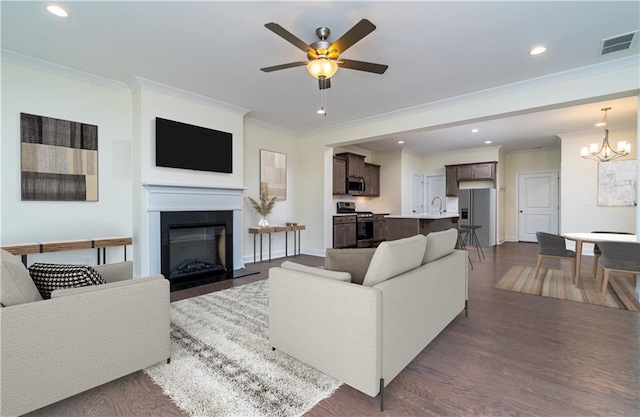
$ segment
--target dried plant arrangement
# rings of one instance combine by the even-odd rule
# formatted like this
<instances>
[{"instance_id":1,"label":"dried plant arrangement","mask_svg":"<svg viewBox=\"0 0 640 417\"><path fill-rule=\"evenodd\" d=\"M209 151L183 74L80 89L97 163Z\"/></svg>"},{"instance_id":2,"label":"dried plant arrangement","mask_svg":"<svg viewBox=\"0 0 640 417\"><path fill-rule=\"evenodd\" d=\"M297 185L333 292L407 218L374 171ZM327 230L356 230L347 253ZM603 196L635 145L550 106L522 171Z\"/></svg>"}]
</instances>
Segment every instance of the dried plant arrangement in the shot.
<instances>
[{"instance_id":1,"label":"dried plant arrangement","mask_svg":"<svg viewBox=\"0 0 640 417\"><path fill-rule=\"evenodd\" d=\"M250 197L248 199L255 211L264 218L270 213L273 208L278 197L276 196L270 199L266 198L266 194L261 194L259 202Z\"/></svg>"}]
</instances>

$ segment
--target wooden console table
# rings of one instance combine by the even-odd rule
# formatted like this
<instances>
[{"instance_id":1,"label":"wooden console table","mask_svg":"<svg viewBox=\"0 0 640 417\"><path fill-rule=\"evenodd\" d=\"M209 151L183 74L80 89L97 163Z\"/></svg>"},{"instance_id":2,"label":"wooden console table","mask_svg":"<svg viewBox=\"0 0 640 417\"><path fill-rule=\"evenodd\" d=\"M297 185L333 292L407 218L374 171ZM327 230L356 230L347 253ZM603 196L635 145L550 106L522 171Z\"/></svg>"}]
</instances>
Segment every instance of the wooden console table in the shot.
<instances>
[{"instance_id":1,"label":"wooden console table","mask_svg":"<svg viewBox=\"0 0 640 417\"><path fill-rule=\"evenodd\" d=\"M262 237L264 234L268 234L269 240L268 239L269 249L269 262L271 262L271 233L285 232L285 256L288 257L288 232L294 232L294 244L293 248L294 252L294 257L300 254L300 231L307 228L303 225L293 225L289 226L283 225L274 225L276 226L254 227L249 227L248 232L253 235L254 263L256 263L256 236L260 234L260 262L263 262L263 248ZM296 246L297 248L297 254L296 251Z\"/></svg>"},{"instance_id":2,"label":"wooden console table","mask_svg":"<svg viewBox=\"0 0 640 417\"><path fill-rule=\"evenodd\" d=\"M107 237L105 238L100 238L59 241L41 242L18 244L2 246L3 249L14 255L21 255L23 264L27 265L27 255L32 254L56 252L59 251L89 249L96 248L98 255L97 262L99 266L102 262L106 263L106 247L124 246L124 259L126 262L126 246L132 244L132 237ZM100 250L102 248L102 260Z\"/></svg>"}]
</instances>

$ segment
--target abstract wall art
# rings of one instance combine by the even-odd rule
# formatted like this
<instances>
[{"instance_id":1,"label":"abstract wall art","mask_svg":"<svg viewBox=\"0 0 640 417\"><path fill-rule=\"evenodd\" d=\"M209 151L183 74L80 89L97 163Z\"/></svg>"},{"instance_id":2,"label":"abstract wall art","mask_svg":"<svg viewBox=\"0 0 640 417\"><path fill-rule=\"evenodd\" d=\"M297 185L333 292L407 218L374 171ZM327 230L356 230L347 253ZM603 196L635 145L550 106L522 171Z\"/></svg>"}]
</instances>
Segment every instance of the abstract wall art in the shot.
<instances>
[{"instance_id":1,"label":"abstract wall art","mask_svg":"<svg viewBox=\"0 0 640 417\"><path fill-rule=\"evenodd\" d=\"M598 206L637 206L637 192L638 160L624 160L618 161L601 162L598 164L599 172L598 195Z\"/></svg>"},{"instance_id":2,"label":"abstract wall art","mask_svg":"<svg viewBox=\"0 0 640 417\"><path fill-rule=\"evenodd\" d=\"M21 154L21 195L23 201L98 201L98 126L24 113L20 113Z\"/></svg>"},{"instance_id":3,"label":"abstract wall art","mask_svg":"<svg viewBox=\"0 0 640 417\"><path fill-rule=\"evenodd\" d=\"M287 196L286 182L287 170L286 162L287 154L260 149L260 195L265 195L269 199L277 196L279 200L286 200Z\"/></svg>"}]
</instances>

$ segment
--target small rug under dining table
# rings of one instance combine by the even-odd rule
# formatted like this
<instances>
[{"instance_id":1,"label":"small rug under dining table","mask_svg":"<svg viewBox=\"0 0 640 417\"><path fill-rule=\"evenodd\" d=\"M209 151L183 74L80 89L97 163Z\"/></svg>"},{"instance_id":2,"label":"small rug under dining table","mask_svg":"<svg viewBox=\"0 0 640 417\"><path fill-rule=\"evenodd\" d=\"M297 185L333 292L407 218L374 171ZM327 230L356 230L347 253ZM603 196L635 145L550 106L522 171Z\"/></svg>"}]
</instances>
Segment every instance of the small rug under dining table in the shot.
<instances>
[{"instance_id":1,"label":"small rug under dining table","mask_svg":"<svg viewBox=\"0 0 640 417\"><path fill-rule=\"evenodd\" d=\"M569 270L561 270L540 268L537 279L534 275L536 267L517 265L511 267L508 271L498 282L494 288L504 290L555 298L627 310L636 312L640 312L640 303L635 297L635 279L628 275L611 275L605 296L601 295L602 276L597 281L593 276L582 273L578 288L574 285L572 276Z\"/></svg>"}]
</instances>

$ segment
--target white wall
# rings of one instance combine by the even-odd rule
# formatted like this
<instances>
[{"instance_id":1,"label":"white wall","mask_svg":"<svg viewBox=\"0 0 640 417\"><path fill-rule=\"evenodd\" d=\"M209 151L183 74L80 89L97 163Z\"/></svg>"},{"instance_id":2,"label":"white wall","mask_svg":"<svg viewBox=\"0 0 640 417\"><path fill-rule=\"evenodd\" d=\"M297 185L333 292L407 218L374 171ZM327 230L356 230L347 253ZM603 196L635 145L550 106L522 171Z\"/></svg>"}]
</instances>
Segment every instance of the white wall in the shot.
<instances>
[{"instance_id":1,"label":"white wall","mask_svg":"<svg viewBox=\"0 0 640 417\"><path fill-rule=\"evenodd\" d=\"M288 222L297 222L301 223L296 206L298 195L300 175L296 175L300 169L304 169L304 165L297 156L297 148L296 137L291 135L262 127L249 123L244 123L244 185L247 189L244 195L259 201L260 162L259 155L261 149L287 154L287 200L277 200L271 213L267 218L270 224L284 224ZM244 240L243 249L243 261L248 262L253 262L253 236L247 232L248 227L257 226L260 218L245 197L243 220L244 226L242 232ZM285 233L272 234L272 257L285 256ZM291 256L293 248L293 234L288 233L288 252ZM265 256L267 256L267 240L265 235L263 244ZM308 231L301 231L301 239L307 239ZM260 236L255 240L258 248ZM259 249L257 249L256 256L259 256Z\"/></svg>"},{"instance_id":2,"label":"white wall","mask_svg":"<svg viewBox=\"0 0 640 417\"><path fill-rule=\"evenodd\" d=\"M561 228L561 233L572 232L586 232L598 230L613 231L625 231L632 232L636 231L636 207L608 207L598 206L598 162L581 158L580 153L582 147L594 142L602 143L602 131L561 135ZM619 129L611 128L610 133L611 144L615 148L618 141L624 140L637 143L637 129ZM631 154L624 159L637 159L637 147L632 145ZM584 244L583 253L592 255L592 245Z\"/></svg>"},{"instance_id":3,"label":"white wall","mask_svg":"<svg viewBox=\"0 0 640 417\"><path fill-rule=\"evenodd\" d=\"M131 177L132 105L131 94L97 86L6 62L2 62L2 78L1 195L1 245L19 243L79 239L115 236L130 236L132 232L132 181ZM95 202L51 202L21 201L20 180L20 112L98 125L98 136L99 200ZM96 250L82 250L33 255L29 255L29 262L97 263ZM108 261L122 260L123 248L109 248Z\"/></svg>"}]
</instances>

